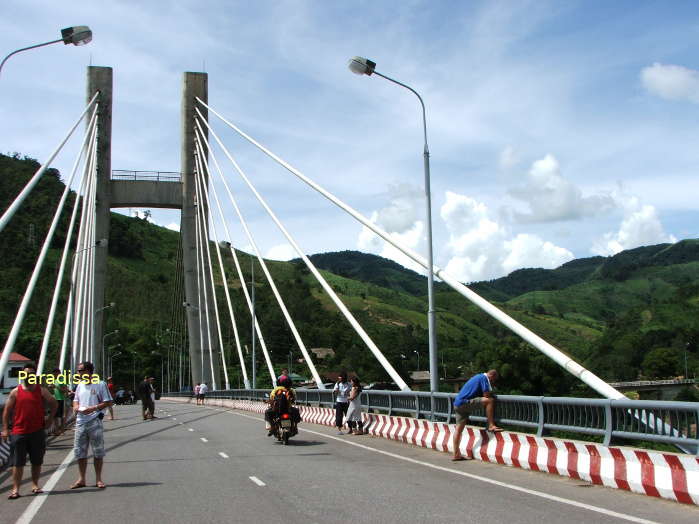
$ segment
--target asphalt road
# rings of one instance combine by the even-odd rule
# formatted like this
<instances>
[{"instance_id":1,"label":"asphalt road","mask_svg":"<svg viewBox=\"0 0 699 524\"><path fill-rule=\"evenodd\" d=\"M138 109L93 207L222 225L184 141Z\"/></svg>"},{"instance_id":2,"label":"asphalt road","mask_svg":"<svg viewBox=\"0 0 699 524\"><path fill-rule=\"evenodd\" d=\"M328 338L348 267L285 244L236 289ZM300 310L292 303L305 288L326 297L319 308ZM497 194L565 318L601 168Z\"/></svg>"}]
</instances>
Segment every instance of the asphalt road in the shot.
<instances>
[{"instance_id":1,"label":"asphalt road","mask_svg":"<svg viewBox=\"0 0 699 524\"><path fill-rule=\"evenodd\" d=\"M28 481L22 487L23 498L13 501L5 500L10 490L9 472L0 473L0 522L64 523L95 522L102 524L145 522L176 523L358 523L483 522L494 523L661 522L699 522L699 508L544 474L475 461L452 463L446 454L366 436L339 436L330 428L305 423L289 446L282 446L266 436L261 418L252 413L172 403L158 402L160 419L142 422L139 407L118 407L116 421L105 421L107 454L103 477L108 489L98 490L94 485L94 473L88 468L88 488L70 491L69 486L77 477L77 463L65 461L72 448L72 432L54 442L47 453L42 482L53 488L47 495L31 496Z\"/></svg>"}]
</instances>

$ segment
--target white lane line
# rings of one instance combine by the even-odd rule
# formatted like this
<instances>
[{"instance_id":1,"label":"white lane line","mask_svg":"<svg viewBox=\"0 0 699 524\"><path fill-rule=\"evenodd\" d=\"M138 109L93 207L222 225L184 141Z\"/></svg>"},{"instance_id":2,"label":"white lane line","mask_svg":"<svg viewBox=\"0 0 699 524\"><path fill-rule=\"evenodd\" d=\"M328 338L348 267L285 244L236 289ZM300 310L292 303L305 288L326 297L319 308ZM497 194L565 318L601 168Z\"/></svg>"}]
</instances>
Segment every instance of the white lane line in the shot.
<instances>
[{"instance_id":1,"label":"white lane line","mask_svg":"<svg viewBox=\"0 0 699 524\"><path fill-rule=\"evenodd\" d=\"M227 459L230 457L225 453L223 452L219 452L219 455L223 458Z\"/></svg>"},{"instance_id":2,"label":"white lane line","mask_svg":"<svg viewBox=\"0 0 699 524\"><path fill-rule=\"evenodd\" d=\"M183 425L184 423L183 422L179 422L179 425Z\"/></svg>"},{"instance_id":3,"label":"white lane line","mask_svg":"<svg viewBox=\"0 0 699 524\"><path fill-rule=\"evenodd\" d=\"M193 432L194 430L195 429L189 428L188 427L188 431Z\"/></svg>"},{"instance_id":4,"label":"white lane line","mask_svg":"<svg viewBox=\"0 0 699 524\"><path fill-rule=\"evenodd\" d=\"M201 439L201 441L205 443L209 441L205 438L203 437L199 438Z\"/></svg>"},{"instance_id":5,"label":"white lane line","mask_svg":"<svg viewBox=\"0 0 699 524\"><path fill-rule=\"evenodd\" d=\"M344 444L349 445L422 466L470 478L475 480L546 499L568 505L624 520L641 524L659 524L659 523L631 515L617 512L600 507L588 504L511 484L472 474L459 470L437 465L374 448L368 446L304 428L298 428L298 430L340 442ZM260 421L260 418L240 413L228 412L235 415Z\"/></svg>"},{"instance_id":6,"label":"white lane line","mask_svg":"<svg viewBox=\"0 0 699 524\"><path fill-rule=\"evenodd\" d=\"M68 468L74 457L74 453L72 449L63 461L42 488L44 492L43 494L35 495L30 505L25 510L15 523L17 524L29 524L37 513L47 498L49 493L54 487Z\"/></svg>"},{"instance_id":7,"label":"white lane line","mask_svg":"<svg viewBox=\"0 0 699 524\"><path fill-rule=\"evenodd\" d=\"M175 417L173 417L173 420L177 420L177 418Z\"/></svg>"},{"instance_id":8,"label":"white lane line","mask_svg":"<svg viewBox=\"0 0 699 524\"><path fill-rule=\"evenodd\" d=\"M249 479L256 484L261 487L267 486L266 485L266 484L256 477L254 476L250 476Z\"/></svg>"}]
</instances>

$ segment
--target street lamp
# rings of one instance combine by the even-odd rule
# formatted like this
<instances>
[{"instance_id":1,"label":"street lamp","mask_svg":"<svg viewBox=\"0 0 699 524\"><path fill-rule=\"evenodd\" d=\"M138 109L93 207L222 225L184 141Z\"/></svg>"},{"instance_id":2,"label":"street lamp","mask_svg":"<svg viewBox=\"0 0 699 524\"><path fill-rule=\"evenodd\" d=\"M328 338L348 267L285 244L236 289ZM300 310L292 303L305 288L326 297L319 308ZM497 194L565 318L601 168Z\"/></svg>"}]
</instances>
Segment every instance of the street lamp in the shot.
<instances>
[{"instance_id":1,"label":"street lamp","mask_svg":"<svg viewBox=\"0 0 699 524\"><path fill-rule=\"evenodd\" d=\"M438 392L439 386L436 331L434 298L433 255L430 176L429 153L427 138L425 105L420 95L411 87L376 71L376 63L366 58L356 56L349 60L348 67L354 74L370 76L374 74L407 89L417 96L422 108L424 143L423 157L425 185L427 232L428 256L428 323L429 357L430 387L431 392Z\"/></svg>"},{"instance_id":2,"label":"street lamp","mask_svg":"<svg viewBox=\"0 0 699 524\"><path fill-rule=\"evenodd\" d=\"M118 329L106 334L102 337L102 349L101 356L102 370L104 373L105 369L105 359L104 361L105 353L105 339L110 336L119 333ZM103 309L105 309L112 306L107 306Z\"/></svg>"},{"instance_id":3,"label":"street lamp","mask_svg":"<svg viewBox=\"0 0 699 524\"><path fill-rule=\"evenodd\" d=\"M88 43L92 40L92 32L88 26L75 26L62 29L61 32L61 38L55 40L18 49L12 52L5 57L0 64L0 72L6 61L12 56L18 53L32 49L45 46L59 42L63 42L65 45L72 44L76 46L84 45Z\"/></svg>"},{"instance_id":4,"label":"street lamp","mask_svg":"<svg viewBox=\"0 0 699 524\"><path fill-rule=\"evenodd\" d=\"M117 356L121 354L121 352L112 353L112 350L122 347L122 344L117 344L108 348L107 347L108 353L107 361L108 360L107 376L113 376L113 360L114 356Z\"/></svg>"}]
</instances>

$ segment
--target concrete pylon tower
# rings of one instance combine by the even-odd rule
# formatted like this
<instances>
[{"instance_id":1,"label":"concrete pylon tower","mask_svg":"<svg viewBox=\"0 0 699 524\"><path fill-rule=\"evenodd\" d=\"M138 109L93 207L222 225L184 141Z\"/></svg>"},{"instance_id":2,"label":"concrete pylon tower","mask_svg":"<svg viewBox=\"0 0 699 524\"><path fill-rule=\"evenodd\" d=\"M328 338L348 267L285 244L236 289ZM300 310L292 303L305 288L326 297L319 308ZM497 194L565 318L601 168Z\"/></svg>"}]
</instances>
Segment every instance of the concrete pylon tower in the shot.
<instances>
[{"instance_id":1,"label":"concrete pylon tower","mask_svg":"<svg viewBox=\"0 0 699 524\"><path fill-rule=\"evenodd\" d=\"M195 101L197 97L208 103L208 75L204 73L186 72L183 77L183 90L181 110L182 126L181 170L183 194L180 232L182 236L182 250L186 301L185 304L189 337L189 349L191 361L192 384L204 382L211 386L221 387L220 375L220 349L216 332L213 301L214 293L208 277L210 269L206 257L198 258L196 243L197 206L201 206L206 220L208 220L208 208L196 201L196 186L195 171L196 167L195 122L197 106L207 120L209 112ZM211 324L207 324L207 310ZM208 178L204 177L205 183L208 184ZM202 287L206 285L206 295ZM205 148L204 154L208 156L208 152Z\"/></svg>"},{"instance_id":2,"label":"concrete pylon tower","mask_svg":"<svg viewBox=\"0 0 699 524\"><path fill-rule=\"evenodd\" d=\"M111 188L111 147L112 125L112 68L108 67L89 66L87 74L87 103L91 100L96 92L99 92L97 124L96 177L95 232L95 239L108 239L110 226ZM107 250L106 246L95 247L94 262L93 306L92 313L94 321L93 328L93 350L95 370L104 375L104 367L102 361L102 344L104 328L104 303L107 267Z\"/></svg>"}]
</instances>

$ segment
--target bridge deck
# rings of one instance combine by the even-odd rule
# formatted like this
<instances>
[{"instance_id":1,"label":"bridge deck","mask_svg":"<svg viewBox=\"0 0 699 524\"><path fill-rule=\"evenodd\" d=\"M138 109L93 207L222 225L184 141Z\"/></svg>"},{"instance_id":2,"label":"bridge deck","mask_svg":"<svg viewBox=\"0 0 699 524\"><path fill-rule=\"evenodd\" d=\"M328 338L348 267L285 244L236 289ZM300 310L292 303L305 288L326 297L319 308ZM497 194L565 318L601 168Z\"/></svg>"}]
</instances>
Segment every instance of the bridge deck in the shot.
<instances>
[{"instance_id":1,"label":"bridge deck","mask_svg":"<svg viewBox=\"0 0 699 524\"><path fill-rule=\"evenodd\" d=\"M620 521L611 512L637 519L660 522L697 522L699 508L590 485L583 482L475 461L452 463L445 454L366 436L338 436L329 428L305 424L287 448L265 437L260 417L247 413L171 403L158 402L160 419L142 422L139 406L117 407L116 421L105 421L106 456L104 478L108 486L104 492L93 487L70 491L69 486L76 477L76 463L70 463L48 496L27 496L30 485L24 483L20 500L1 502L3 522L14 522L32 505L44 500L31 521L37 523L76 522L97 517L102 524L129 522L262 522L266 523L429 522L555 523ZM42 482L48 481L71 450L71 432L54 443L47 453ZM8 496L9 472L0 475L0 496ZM88 484L95 480L89 465ZM501 482L497 486L485 481Z\"/></svg>"}]
</instances>

